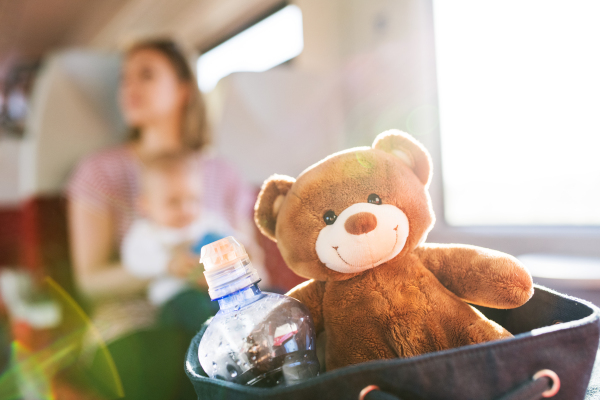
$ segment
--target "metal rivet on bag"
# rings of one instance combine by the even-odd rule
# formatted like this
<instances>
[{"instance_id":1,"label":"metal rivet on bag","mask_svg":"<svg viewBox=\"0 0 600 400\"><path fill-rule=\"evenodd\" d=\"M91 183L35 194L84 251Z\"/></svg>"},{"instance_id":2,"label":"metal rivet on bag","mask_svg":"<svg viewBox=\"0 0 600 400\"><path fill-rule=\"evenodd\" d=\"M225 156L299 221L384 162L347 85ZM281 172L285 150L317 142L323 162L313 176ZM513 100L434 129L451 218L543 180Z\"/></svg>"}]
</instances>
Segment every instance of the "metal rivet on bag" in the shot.
<instances>
[{"instance_id":1,"label":"metal rivet on bag","mask_svg":"<svg viewBox=\"0 0 600 400\"><path fill-rule=\"evenodd\" d=\"M366 395L370 392L374 390L380 390L380 388L378 386L374 385L369 385L362 389L359 395L359 400L364 400Z\"/></svg>"},{"instance_id":2,"label":"metal rivet on bag","mask_svg":"<svg viewBox=\"0 0 600 400\"><path fill-rule=\"evenodd\" d=\"M560 387L560 380L557 374L553 371L548 369L538 371L535 375L534 373L532 380L536 380L542 377L548 377L552 381L552 385L550 389L542 393L542 397L546 398L553 397L559 391Z\"/></svg>"}]
</instances>

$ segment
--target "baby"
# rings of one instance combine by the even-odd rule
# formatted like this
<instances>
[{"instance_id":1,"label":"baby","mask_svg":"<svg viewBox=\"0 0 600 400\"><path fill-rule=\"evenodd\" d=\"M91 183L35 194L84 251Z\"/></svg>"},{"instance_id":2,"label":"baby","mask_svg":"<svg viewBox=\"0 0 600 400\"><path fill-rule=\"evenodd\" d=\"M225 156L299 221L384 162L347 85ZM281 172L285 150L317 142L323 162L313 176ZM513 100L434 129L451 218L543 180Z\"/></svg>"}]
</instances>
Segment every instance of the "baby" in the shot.
<instances>
[{"instance_id":1,"label":"baby","mask_svg":"<svg viewBox=\"0 0 600 400\"><path fill-rule=\"evenodd\" d=\"M252 252L260 265L261 254L249 236L232 229L224 218L201 210L202 198L202 183L200 166L193 156L178 154L166 154L143 163L142 182L138 205L144 217L134 222L123 240L121 251L121 258L124 266L132 275L142 278L150 279L148 294L149 301L154 305L163 306L187 291L195 291L194 296L203 298L192 301L184 300L187 308L195 308L194 301L211 303L206 290L206 284L199 261L199 249L204 245L230 235L234 236ZM197 306L213 308L209 305L201 304ZM266 277L263 271L262 277Z\"/></svg>"}]
</instances>

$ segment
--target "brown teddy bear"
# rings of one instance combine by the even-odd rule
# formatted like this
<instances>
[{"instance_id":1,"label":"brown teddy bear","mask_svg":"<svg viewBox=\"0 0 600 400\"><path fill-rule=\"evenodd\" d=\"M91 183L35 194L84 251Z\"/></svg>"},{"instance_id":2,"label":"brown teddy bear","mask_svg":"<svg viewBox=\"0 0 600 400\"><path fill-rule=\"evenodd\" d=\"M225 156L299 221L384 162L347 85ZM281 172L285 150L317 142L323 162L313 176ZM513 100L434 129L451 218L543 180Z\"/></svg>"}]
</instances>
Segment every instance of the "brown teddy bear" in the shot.
<instances>
[{"instance_id":1,"label":"brown teddy bear","mask_svg":"<svg viewBox=\"0 0 600 400\"><path fill-rule=\"evenodd\" d=\"M255 221L262 232L276 242L288 266L299 275L311 279L287 293L305 304L311 312L317 332L326 331L326 365L328 370L370 360L412 356L512 336L503 327L488 319L467 303L503 309L522 306L533 294L532 277L515 258L500 252L467 245L423 244L435 220L427 188L431 177L431 158L423 146L410 136L399 131L387 131L377 136L372 147L359 147L336 153L308 168L295 180L291 177L274 175L265 181L255 207Z\"/></svg>"}]
</instances>

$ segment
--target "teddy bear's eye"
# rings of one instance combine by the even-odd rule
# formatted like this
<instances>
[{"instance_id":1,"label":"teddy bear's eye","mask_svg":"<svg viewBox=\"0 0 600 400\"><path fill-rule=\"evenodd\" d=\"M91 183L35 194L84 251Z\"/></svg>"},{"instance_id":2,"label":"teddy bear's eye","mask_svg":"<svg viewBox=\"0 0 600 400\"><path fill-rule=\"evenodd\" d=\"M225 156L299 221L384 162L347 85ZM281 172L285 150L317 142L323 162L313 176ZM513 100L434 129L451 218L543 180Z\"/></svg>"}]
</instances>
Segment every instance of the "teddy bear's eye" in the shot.
<instances>
[{"instance_id":1,"label":"teddy bear's eye","mask_svg":"<svg viewBox=\"0 0 600 400\"><path fill-rule=\"evenodd\" d=\"M337 216L334 211L330 210L329 209L323 216L323 218L326 224L328 225L332 225L335 221L337 218Z\"/></svg>"},{"instance_id":2,"label":"teddy bear's eye","mask_svg":"<svg viewBox=\"0 0 600 400\"><path fill-rule=\"evenodd\" d=\"M379 195L373 193L368 196L368 203L379 205L383 204L382 203L382 201Z\"/></svg>"}]
</instances>

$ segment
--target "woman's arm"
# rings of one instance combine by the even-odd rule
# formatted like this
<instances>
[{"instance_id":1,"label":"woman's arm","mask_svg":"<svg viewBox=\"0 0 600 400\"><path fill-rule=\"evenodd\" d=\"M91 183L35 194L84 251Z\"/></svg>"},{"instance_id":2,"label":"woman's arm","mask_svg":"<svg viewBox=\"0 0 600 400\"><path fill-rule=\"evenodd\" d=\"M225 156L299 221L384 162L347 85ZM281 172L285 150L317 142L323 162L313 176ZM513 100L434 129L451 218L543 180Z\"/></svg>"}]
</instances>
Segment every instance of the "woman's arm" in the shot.
<instances>
[{"instance_id":1,"label":"woman's arm","mask_svg":"<svg viewBox=\"0 0 600 400\"><path fill-rule=\"evenodd\" d=\"M92 298L99 298L117 295L130 294L142 292L147 285L147 281L137 278L129 273L117 262L111 262L111 257L114 252L113 229L114 220L110 212L93 208L79 200L71 199L68 203L68 214L70 237L70 246L75 278L82 292Z\"/></svg>"},{"instance_id":2,"label":"woman's arm","mask_svg":"<svg viewBox=\"0 0 600 400\"><path fill-rule=\"evenodd\" d=\"M266 267L266 255L259 243L258 235L262 235L254 223L254 207L258 191L242 179L237 170L231 165L223 160L219 160L217 165L219 165L218 171L222 174L222 180L226 185L224 192L224 201L226 202L228 211L233 215L233 221L229 221L234 229L243 235L240 239L243 243L255 268L261 279L262 286L267 287L271 284L272 279Z\"/></svg>"}]
</instances>

